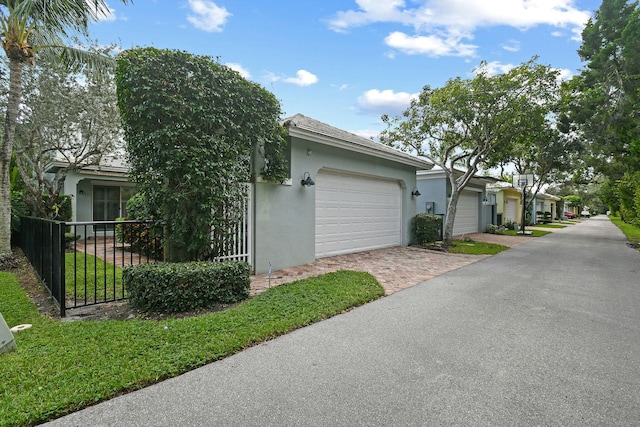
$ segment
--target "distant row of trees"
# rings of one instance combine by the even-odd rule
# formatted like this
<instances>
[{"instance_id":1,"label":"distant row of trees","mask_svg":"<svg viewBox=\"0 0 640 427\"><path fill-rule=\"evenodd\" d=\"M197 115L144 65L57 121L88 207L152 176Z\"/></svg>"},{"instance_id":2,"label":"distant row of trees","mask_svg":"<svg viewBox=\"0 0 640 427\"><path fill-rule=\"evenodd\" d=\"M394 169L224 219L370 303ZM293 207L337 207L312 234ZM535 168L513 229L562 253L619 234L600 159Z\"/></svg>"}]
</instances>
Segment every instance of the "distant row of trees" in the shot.
<instances>
[{"instance_id":1,"label":"distant row of trees","mask_svg":"<svg viewBox=\"0 0 640 427\"><path fill-rule=\"evenodd\" d=\"M569 83L573 94L573 104L568 116L585 142L584 159L586 169L601 178L600 199L611 211L619 213L626 222L640 224L640 52L638 48L640 39L640 10L638 1L616 0L605 0L583 32L583 44L578 52L586 64L585 70Z\"/></svg>"}]
</instances>

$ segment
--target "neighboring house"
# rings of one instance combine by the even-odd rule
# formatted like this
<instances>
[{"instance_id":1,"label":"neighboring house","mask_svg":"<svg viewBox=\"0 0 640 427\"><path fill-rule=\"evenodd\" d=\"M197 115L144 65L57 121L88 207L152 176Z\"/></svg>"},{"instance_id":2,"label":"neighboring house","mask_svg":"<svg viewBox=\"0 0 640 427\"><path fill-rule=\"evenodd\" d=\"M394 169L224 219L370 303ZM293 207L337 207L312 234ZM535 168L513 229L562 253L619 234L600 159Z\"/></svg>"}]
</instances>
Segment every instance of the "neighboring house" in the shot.
<instances>
[{"instance_id":1,"label":"neighboring house","mask_svg":"<svg viewBox=\"0 0 640 427\"><path fill-rule=\"evenodd\" d=\"M416 187L416 170L430 170L432 163L299 114L282 121L288 132L288 157L290 161L290 178L282 184L265 182L257 177L249 186L246 222L237 233L242 258L229 253L229 258L244 259L251 263L255 274L314 262L316 258L410 244L410 221L416 213L417 199L411 194ZM125 203L135 190L127 181L127 165L114 163L84 169L67 177L63 193L73 195L73 221L112 219L125 215ZM259 163L254 169L259 170Z\"/></svg>"},{"instance_id":2,"label":"neighboring house","mask_svg":"<svg viewBox=\"0 0 640 427\"><path fill-rule=\"evenodd\" d=\"M511 185L511 183L501 181L488 185L488 192L491 194L495 194L496 206L496 225L504 225L512 223L521 224L522 216L522 192Z\"/></svg>"},{"instance_id":3,"label":"neighboring house","mask_svg":"<svg viewBox=\"0 0 640 427\"><path fill-rule=\"evenodd\" d=\"M560 218L557 211L557 203L561 200L558 196L551 195L544 193L539 193L535 196L534 205L535 203L536 222L540 222L541 218L539 212L550 213L550 220L556 220Z\"/></svg>"},{"instance_id":4,"label":"neighboring house","mask_svg":"<svg viewBox=\"0 0 640 427\"><path fill-rule=\"evenodd\" d=\"M126 216L126 202L136 192L134 185L128 181L128 167L123 159L105 156L99 165L86 166L78 170L69 172L64 182L62 194L71 195L72 211L72 222L78 222L112 220L116 218ZM61 167L65 167L67 163L63 161L55 160L48 165L47 172L54 173ZM93 230L88 227L86 235L91 237ZM83 229L78 229L79 234L85 234Z\"/></svg>"},{"instance_id":5,"label":"neighboring house","mask_svg":"<svg viewBox=\"0 0 640 427\"><path fill-rule=\"evenodd\" d=\"M473 233L485 232L487 224L495 223L496 217L495 201L491 194L487 194L486 189L487 184L495 182L493 178L473 177L461 192L458 201L453 232L454 236ZM417 189L422 194L418 198L418 206L417 213L430 213L443 216L443 223L446 218L447 207L451 192L451 186L443 170L439 168L428 170L417 171Z\"/></svg>"}]
</instances>

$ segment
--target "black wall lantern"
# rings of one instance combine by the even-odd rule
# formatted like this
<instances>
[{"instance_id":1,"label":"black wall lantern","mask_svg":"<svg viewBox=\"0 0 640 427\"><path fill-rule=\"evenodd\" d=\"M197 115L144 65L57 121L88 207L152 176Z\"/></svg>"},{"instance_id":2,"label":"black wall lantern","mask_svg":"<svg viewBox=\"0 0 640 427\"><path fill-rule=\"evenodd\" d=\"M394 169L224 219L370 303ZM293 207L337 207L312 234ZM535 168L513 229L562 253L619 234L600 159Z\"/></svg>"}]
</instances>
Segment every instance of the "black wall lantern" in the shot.
<instances>
[{"instance_id":1,"label":"black wall lantern","mask_svg":"<svg viewBox=\"0 0 640 427\"><path fill-rule=\"evenodd\" d=\"M301 181L301 185L305 187L311 186L315 185L315 183L311 178L309 172L305 172Z\"/></svg>"},{"instance_id":2,"label":"black wall lantern","mask_svg":"<svg viewBox=\"0 0 640 427\"><path fill-rule=\"evenodd\" d=\"M411 194L413 197L417 197L421 195L422 194L418 191L417 187L414 187L414 189Z\"/></svg>"}]
</instances>

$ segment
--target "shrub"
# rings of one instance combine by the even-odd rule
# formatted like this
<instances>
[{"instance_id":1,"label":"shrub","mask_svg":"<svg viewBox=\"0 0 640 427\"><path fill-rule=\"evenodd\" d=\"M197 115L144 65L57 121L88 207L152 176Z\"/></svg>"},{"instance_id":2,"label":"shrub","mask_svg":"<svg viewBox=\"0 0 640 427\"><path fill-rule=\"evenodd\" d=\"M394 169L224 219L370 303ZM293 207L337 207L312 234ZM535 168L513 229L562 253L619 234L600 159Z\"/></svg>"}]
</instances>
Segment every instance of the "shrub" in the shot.
<instances>
[{"instance_id":1,"label":"shrub","mask_svg":"<svg viewBox=\"0 0 640 427\"><path fill-rule=\"evenodd\" d=\"M64 236L65 246L66 249L70 249L74 246L74 242L78 240L82 237L80 234L76 234L72 232L65 232ZM69 228L71 227L66 227Z\"/></svg>"},{"instance_id":2,"label":"shrub","mask_svg":"<svg viewBox=\"0 0 640 427\"><path fill-rule=\"evenodd\" d=\"M154 219L158 218L157 212L148 205L144 193L138 192L129 199L126 205L127 217L121 218L116 218L116 221L131 220L132 219L149 222L139 224L129 223L116 225L115 230L116 238L119 243L128 243L130 250L155 259L162 259L164 250L162 223Z\"/></svg>"},{"instance_id":3,"label":"shrub","mask_svg":"<svg viewBox=\"0 0 640 427\"><path fill-rule=\"evenodd\" d=\"M492 224L487 224L486 231L487 233L492 234L503 234L505 227Z\"/></svg>"},{"instance_id":4,"label":"shrub","mask_svg":"<svg viewBox=\"0 0 640 427\"><path fill-rule=\"evenodd\" d=\"M148 222L116 224L115 231L118 243L128 243L130 251L156 259L163 259L163 247L162 230L160 225L154 222L148 221Z\"/></svg>"},{"instance_id":5,"label":"shrub","mask_svg":"<svg viewBox=\"0 0 640 427\"><path fill-rule=\"evenodd\" d=\"M507 230L518 230L518 225L516 222L509 220L507 220L504 225L504 228Z\"/></svg>"},{"instance_id":6,"label":"shrub","mask_svg":"<svg viewBox=\"0 0 640 427\"><path fill-rule=\"evenodd\" d=\"M134 307L142 311L170 313L181 312L214 307L219 304L225 304L237 302L247 298L250 290L249 264L244 262L226 262L154 263L144 264L126 267L123 271L123 278L130 300Z\"/></svg>"},{"instance_id":7,"label":"shrub","mask_svg":"<svg viewBox=\"0 0 640 427\"><path fill-rule=\"evenodd\" d=\"M414 237L416 243L420 245L436 242L440 237L440 231L442 228L442 223L443 221L441 216L432 214L419 214L414 217L412 223L412 230Z\"/></svg>"}]
</instances>

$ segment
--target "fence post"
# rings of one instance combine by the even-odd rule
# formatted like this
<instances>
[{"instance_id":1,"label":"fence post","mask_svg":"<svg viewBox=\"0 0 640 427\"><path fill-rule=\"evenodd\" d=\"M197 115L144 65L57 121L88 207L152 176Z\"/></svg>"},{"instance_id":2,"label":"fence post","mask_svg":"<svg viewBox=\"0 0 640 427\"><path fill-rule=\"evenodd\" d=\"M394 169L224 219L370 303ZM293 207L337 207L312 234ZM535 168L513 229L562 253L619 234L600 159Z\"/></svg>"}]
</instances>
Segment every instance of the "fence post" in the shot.
<instances>
[{"instance_id":1,"label":"fence post","mask_svg":"<svg viewBox=\"0 0 640 427\"><path fill-rule=\"evenodd\" d=\"M66 290L65 267L65 255L66 245L65 238L66 222L59 222L57 225L58 240L59 244L57 249L59 266L58 271L54 273L58 275L58 299L60 307L60 315L63 319L66 315Z\"/></svg>"}]
</instances>

